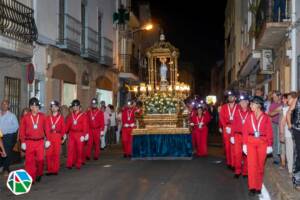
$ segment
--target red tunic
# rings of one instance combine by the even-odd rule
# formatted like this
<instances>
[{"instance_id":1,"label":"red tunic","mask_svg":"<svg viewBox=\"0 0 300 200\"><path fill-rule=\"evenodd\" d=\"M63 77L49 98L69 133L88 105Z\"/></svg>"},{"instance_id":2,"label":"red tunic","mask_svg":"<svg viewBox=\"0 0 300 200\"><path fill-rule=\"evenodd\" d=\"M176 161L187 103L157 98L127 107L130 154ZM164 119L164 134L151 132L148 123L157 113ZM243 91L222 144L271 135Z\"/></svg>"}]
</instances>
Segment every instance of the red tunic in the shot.
<instances>
[{"instance_id":1,"label":"red tunic","mask_svg":"<svg viewBox=\"0 0 300 200\"><path fill-rule=\"evenodd\" d=\"M31 112L30 112L23 116L23 117L21 121L20 128L19 133L20 131L20 140L22 143L27 139L31 140L35 140L44 139L48 134L49 133L47 129L46 128L46 117L44 114L39 112L36 116L33 116ZM36 129L35 127L34 123L35 125L36 123Z\"/></svg>"}]
</instances>

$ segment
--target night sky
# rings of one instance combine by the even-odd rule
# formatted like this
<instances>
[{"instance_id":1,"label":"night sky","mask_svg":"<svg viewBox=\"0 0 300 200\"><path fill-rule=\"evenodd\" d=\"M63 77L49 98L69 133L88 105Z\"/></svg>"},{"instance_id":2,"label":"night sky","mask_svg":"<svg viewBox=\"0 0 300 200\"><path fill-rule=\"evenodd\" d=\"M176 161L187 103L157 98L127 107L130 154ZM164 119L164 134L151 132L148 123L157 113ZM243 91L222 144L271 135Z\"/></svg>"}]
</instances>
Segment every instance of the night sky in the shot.
<instances>
[{"instance_id":1,"label":"night sky","mask_svg":"<svg viewBox=\"0 0 300 200\"><path fill-rule=\"evenodd\" d=\"M197 6L195 0L176 1L174 0L149 0L152 14L152 20L158 23L163 27L167 40L169 41L180 50L180 61L190 62L194 64L197 75L198 82L206 80L208 76L204 73L209 71L209 70L218 59L223 59L224 55L224 17L226 2L226 0L220 0L216 1L210 0L202 0L197 2ZM133 0L132 3L135 4L142 0ZM203 4L200 7L199 4Z\"/></svg>"}]
</instances>

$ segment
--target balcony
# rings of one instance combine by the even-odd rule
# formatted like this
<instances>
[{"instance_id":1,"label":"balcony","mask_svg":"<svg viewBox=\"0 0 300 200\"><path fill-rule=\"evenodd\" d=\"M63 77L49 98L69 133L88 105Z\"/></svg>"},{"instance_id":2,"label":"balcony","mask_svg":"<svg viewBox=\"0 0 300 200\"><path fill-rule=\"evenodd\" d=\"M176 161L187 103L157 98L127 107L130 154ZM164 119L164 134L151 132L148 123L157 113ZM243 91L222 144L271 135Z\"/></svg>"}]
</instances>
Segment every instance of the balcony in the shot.
<instances>
[{"instance_id":1,"label":"balcony","mask_svg":"<svg viewBox=\"0 0 300 200\"><path fill-rule=\"evenodd\" d=\"M256 21L255 28L254 32L257 40L257 44L256 45L257 49L268 49L277 48L280 44L284 38L287 32L290 25L290 18L289 20L290 12L290 1L288 0L286 1L285 5L280 5L283 7L283 11L281 13L280 9L274 9L274 0L261 0L261 1L256 13Z\"/></svg>"},{"instance_id":2,"label":"balcony","mask_svg":"<svg viewBox=\"0 0 300 200\"><path fill-rule=\"evenodd\" d=\"M81 22L75 18L68 14L62 14L60 17L59 34L59 38L57 43L58 47L67 51L69 51L76 54L80 54L81 31Z\"/></svg>"},{"instance_id":3,"label":"balcony","mask_svg":"<svg viewBox=\"0 0 300 200\"><path fill-rule=\"evenodd\" d=\"M32 57L33 53L33 45L32 47L33 41L37 41L37 30L34 19L33 13L34 13L33 9L22 4L17 1L13 0L0 0L0 53L7 55L14 56L12 57L27 58Z\"/></svg>"},{"instance_id":4,"label":"balcony","mask_svg":"<svg viewBox=\"0 0 300 200\"><path fill-rule=\"evenodd\" d=\"M104 65L112 67L113 65L113 42L109 39L105 37L101 37L101 43L100 58L99 62Z\"/></svg>"},{"instance_id":5,"label":"balcony","mask_svg":"<svg viewBox=\"0 0 300 200\"><path fill-rule=\"evenodd\" d=\"M120 78L129 79L134 81L138 81L139 80L138 76L139 70L139 66L138 59L133 57L132 55L128 54L120 54L120 62L122 63L121 66L121 71L119 75Z\"/></svg>"},{"instance_id":6,"label":"balcony","mask_svg":"<svg viewBox=\"0 0 300 200\"><path fill-rule=\"evenodd\" d=\"M99 59L98 42L98 33L92 29L88 27L85 28L85 33L87 34L87 38L84 40L84 44L80 45L83 47L81 54L82 54L82 57L95 61L98 61Z\"/></svg>"}]
</instances>

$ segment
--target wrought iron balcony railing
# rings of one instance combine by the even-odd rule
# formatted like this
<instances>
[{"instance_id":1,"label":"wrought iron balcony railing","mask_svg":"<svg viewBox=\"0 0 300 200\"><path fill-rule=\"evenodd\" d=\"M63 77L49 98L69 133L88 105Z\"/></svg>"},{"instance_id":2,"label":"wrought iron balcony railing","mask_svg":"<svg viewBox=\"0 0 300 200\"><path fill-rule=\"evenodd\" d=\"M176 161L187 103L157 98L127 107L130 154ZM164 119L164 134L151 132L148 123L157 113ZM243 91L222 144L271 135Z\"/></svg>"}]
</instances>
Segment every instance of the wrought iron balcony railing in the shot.
<instances>
[{"instance_id":1,"label":"wrought iron balcony railing","mask_svg":"<svg viewBox=\"0 0 300 200\"><path fill-rule=\"evenodd\" d=\"M269 0L261 0L258 6L255 10L255 19L256 17L255 26L255 35L258 36L266 23L271 23L273 22L277 23L289 21L291 12L290 4L290 0L279 1Z\"/></svg>"},{"instance_id":2,"label":"wrought iron balcony railing","mask_svg":"<svg viewBox=\"0 0 300 200\"><path fill-rule=\"evenodd\" d=\"M27 43L32 44L32 42L37 40L38 35L36 26L33 14L34 13L33 9L22 4L15 0L0 0L0 34L13 39Z\"/></svg>"},{"instance_id":3,"label":"wrought iron balcony railing","mask_svg":"<svg viewBox=\"0 0 300 200\"><path fill-rule=\"evenodd\" d=\"M82 56L90 59L98 61L99 57L98 42L98 33L94 30L89 27L86 27L85 30L87 34L87 39L86 37L84 41L86 43L80 45L85 48L82 49Z\"/></svg>"},{"instance_id":4,"label":"wrought iron balcony railing","mask_svg":"<svg viewBox=\"0 0 300 200\"><path fill-rule=\"evenodd\" d=\"M59 27L59 31L58 46L59 46L64 49L71 51L80 55L81 32L81 22L75 18L68 14L63 14L61 15L60 16L60 21L63 23L60 23Z\"/></svg>"},{"instance_id":5,"label":"wrought iron balcony railing","mask_svg":"<svg viewBox=\"0 0 300 200\"><path fill-rule=\"evenodd\" d=\"M101 42L100 59L100 63L104 65L111 66L113 65L113 42L109 39L105 37L101 37Z\"/></svg>"}]
</instances>

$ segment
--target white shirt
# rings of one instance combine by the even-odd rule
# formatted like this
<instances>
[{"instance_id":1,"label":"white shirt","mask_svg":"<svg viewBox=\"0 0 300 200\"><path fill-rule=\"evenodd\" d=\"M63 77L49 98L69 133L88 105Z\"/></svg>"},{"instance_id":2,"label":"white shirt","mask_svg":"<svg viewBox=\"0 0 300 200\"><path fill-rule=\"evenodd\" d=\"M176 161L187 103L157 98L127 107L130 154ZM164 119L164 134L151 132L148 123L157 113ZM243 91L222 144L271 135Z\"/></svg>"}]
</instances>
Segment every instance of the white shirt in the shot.
<instances>
[{"instance_id":1,"label":"white shirt","mask_svg":"<svg viewBox=\"0 0 300 200\"><path fill-rule=\"evenodd\" d=\"M9 111L6 112L6 113L2 115L2 112L0 112L0 129L2 130L3 134L4 135L9 134L16 133L19 127L19 124L17 119L15 115Z\"/></svg>"},{"instance_id":2,"label":"white shirt","mask_svg":"<svg viewBox=\"0 0 300 200\"><path fill-rule=\"evenodd\" d=\"M116 126L117 125L116 118L116 113L114 112L111 113L110 122L110 126Z\"/></svg>"},{"instance_id":3,"label":"white shirt","mask_svg":"<svg viewBox=\"0 0 300 200\"><path fill-rule=\"evenodd\" d=\"M292 135L289 129L288 130L288 126L286 122L284 129L285 138L286 137L292 137ZM289 106L285 106L282 108L283 114L282 118L283 117L286 118L286 115L289 108Z\"/></svg>"}]
</instances>

